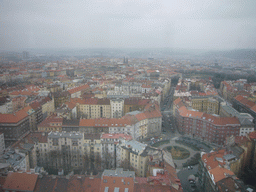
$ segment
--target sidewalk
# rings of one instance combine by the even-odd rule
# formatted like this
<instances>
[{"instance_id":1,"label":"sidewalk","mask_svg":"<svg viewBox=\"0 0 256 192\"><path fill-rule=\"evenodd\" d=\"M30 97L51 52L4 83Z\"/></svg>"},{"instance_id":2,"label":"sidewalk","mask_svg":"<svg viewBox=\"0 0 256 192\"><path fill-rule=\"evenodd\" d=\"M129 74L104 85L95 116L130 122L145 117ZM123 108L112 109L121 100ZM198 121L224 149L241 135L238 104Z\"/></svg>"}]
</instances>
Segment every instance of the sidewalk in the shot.
<instances>
[{"instance_id":1,"label":"sidewalk","mask_svg":"<svg viewBox=\"0 0 256 192\"><path fill-rule=\"evenodd\" d=\"M192 149L186 146L176 143L175 140L173 140L174 139L175 139L174 137L171 141L170 139L170 143L169 144L165 144L158 147L161 149L162 149L169 146L178 146L184 148L190 152L190 156L188 158L181 160L174 160L173 158L173 162L177 165L176 171L177 169L177 172L183 169L183 168L182 164L186 162L187 160L188 159L193 156L197 153L200 153L200 151L195 151Z\"/></svg>"}]
</instances>

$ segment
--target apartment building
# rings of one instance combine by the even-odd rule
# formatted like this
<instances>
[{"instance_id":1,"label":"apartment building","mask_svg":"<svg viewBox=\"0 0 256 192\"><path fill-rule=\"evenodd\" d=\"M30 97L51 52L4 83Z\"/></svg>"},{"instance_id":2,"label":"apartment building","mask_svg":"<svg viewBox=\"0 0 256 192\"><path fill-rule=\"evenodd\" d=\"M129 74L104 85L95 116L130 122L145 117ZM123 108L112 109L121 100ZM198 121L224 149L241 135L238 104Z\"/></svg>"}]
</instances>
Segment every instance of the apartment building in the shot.
<instances>
[{"instance_id":1,"label":"apartment building","mask_svg":"<svg viewBox=\"0 0 256 192\"><path fill-rule=\"evenodd\" d=\"M54 99L52 99L49 97L44 97L46 98L38 99L39 102L42 107L42 111L43 119L44 119L49 116L49 115L55 111Z\"/></svg>"},{"instance_id":2,"label":"apartment building","mask_svg":"<svg viewBox=\"0 0 256 192\"><path fill-rule=\"evenodd\" d=\"M106 118L84 119L71 119L69 120L60 116L60 117L54 114L48 117L38 125L38 131L46 132L53 131L68 131L66 132L74 131L78 131L86 133L109 133L113 134L115 133L128 134L132 136L136 140L141 139L152 136L159 135L161 132L162 121L162 117L161 113L157 104L150 102L145 106L144 111L134 111L127 114L121 118Z\"/></svg>"},{"instance_id":3,"label":"apartment building","mask_svg":"<svg viewBox=\"0 0 256 192\"><path fill-rule=\"evenodd\" d=\"M62 131L63 118L61 117L59 117L54 114L50 116L49 116L37 126L38 130L38 131L43 132L58 131Z\"/></svg>"},{"instance_id":4,"label":"apartment building","mask_svg":"<svg viewBox=\"0 0 256 192\"><path fill-rule=\"evenodd\" d=\"M41 123L43 120L42 106L41 105L38 101L35 101L29 104L29 105L34 111L35 118L36 124L35 130L32 129L32 131L36 131L37 129L37 125Z\"/></svg>"},{"instance_id":5,"label":"apartment building","mask_svg":"<svg viewBox=\"0 0 256 192\"><path fill-rule=\"evenodd\" d=\"M203 153L201 154L201 158L199 162L199 181L201 185L203 191L208 191L213 192L220 191L228 189L229 192L233 187L234 191L247 191L250 187L245 185L237 176L232 169L236 169L237 165L241 164L239 159L232 153L230 153L224 149L208 153ZM229 184L225 185L226 182L229 182Z\"/></svg>"},{"instance_id":6,"label":"apartment building","mask_svg":"<svg viewBox=\"0 0 256 192\"><path fill-rule=\"evenodd\" d=\"M245 97L241 95L239 95L235 97L233 101L233 107L240 112L245 113L249 113L254 119L254 121L252 122L256 123L255 121L256 117L256 103L249 100Z\"/></svg>"},{"instance_id":7,"label":"apartment building","mask_svg":"<svg viewBox=\"0 0 256 192\"><path fill-rule=\"evenodd\" d=\"M124 114L123 110L124 106L124 100L122 99L112 99L110 100L111 112L111 118L121 118Z\"/></svg>"},{"instance_id":8,"label":"apartment building","mask_svg":"<svg viewBox=\"0 0 256 192\"><path fill-rule=\"evenodd\" d=\"M0 113L4 114L8 114L13 113L13 102L10 100L4 103L5 104L0 105Z\"/></svg>"},{"instance_id":9,"label":"apartment building","mask_svg":"<svg viewBox=\"0 0 256 192\"><path fill-rule=\"evenodd\" d=\"M68 92L69 93L71 98L81 98L81 95L88 91L90 88L91 87L87 84L84 84L86 85L82 85L74 88L69 89Z\"/></svg>"},{"instance_id":10,"label":"apartment building","mask_svg":"<svg viewBox=\"0 0 256 192\"><path fill-rule=\"evenodd\" d=\"M214 115L207 114L205 113L192 110L188 110L185 106L183 106L178 109L177 108L175 114L176 118L176 122L178 130L182 133L187 134L193 137L196 137L203 140L221 145L225 143L224 142L227 136L229 136L233 135L238 136L240 131L241 125L238 118L236 117L221 117Z\"/></svg>"},{"instance_id":11,"label":"apartment building","mask_svg":"<svg viewBox=\"0 0 256 192\"><path fill-rule=\"evenodd\" d=\"M116 147L122 142L126 140L132 140L132 136L130 135L119 133L113 133L115 134L108 133L104 133L106 134L102 134L100 140L101 138L102 152L102 158L101 156L104 166L104 168L110 169L111 168L115 168L116 166L116 158L118 158L116 152Z\"/></svg>"},{"instance_id":12,"label":"apartment building","mask_svg":"<svg viewBox=\"0 0 256 192\"><path fill-rule=\"evenodd\" d=\"M192 108L201 112L204 112L210 114L219 114L220 107L220 103L224 101L224 100L219 97L215 96L216 97L210 96L205 96L201 97L193 97L191 98Z\"/></svg>"},{"instance_id":13,"label":"apartment building","mask_svg":"<svg viewBox=\"0 0 256 192\"><path fill-rule=\"evenodd\" d=\"M124 171L123 168L118 168L114 170L104 170L103 175L102 173L101 179L100 192L114 191L115 192L121 191L128 192L132 192L134 191L135 177L135 172L133 171Z\"/></svg>"},{"instance_id":14,"label":"apartment building","mask_svg":"<svg viewBox=\"0 0 256 192\"><path fill-rule=\"evenodd\" d=\"M27 113L23 108L15 113L11 114L0 114L0 132L4 133L6 147L10 146L12 144L17 141L20 137L29 131L29 116Z\"/></svg>"},{"instance_id":15,"label":"apartment building","mask_svg":"<svg viewBox=\"0 0 256 192\"><path fill-rule=\"evenodd\" d=\"M109 118L111 117L111 113L110 100L108 99L89 98L86 99L74 98L67 103L69 105L70 103L76 105L77 107L77 116L80 118L92 119L101 118Z\"/></svg>"},{"instance_id":16,"label":"apartment building","mask_svg":"<svg viewBox=\"0 0 256 192\"><path fill-rule=\"evenodd\" d=\"M126 98L124 101L124 114L134 111L143 111L145 107L148 103L150 103L151 100L149 99L133 98Z\"/></svg>"},{"instance_id":17,"label":"apartment building","mask_svg":"<svg viewBox=\"0 0 256 192\"><path fill-rule=\"evenodd\" d=\"M248 113L240 113L232 107L228 105L225 103L221 103L220 110L220 116L225 117L236 117L238 118L241 125L240 132L239 131L239 136L245 136L249 134L249 133L254 131L254 128L255 126L253 122L253 117Z\"/></svg>"},{"instance_id":18,"label":"apartment building","mask_svg":"<svg viewBox=\"0 0 256 192\"><path fill-rule=\"evenodd\" d=\"M147 156L141 155L144 151L147 145L134 140L129 140L131 141L126 141L121 144L121 145L117 147L117 157L119 157L117 160L117 167L123 167L127 169L132 169L135 171L136 175L143 177L146 175L147 169L147 160L148 162Z\"/></svg>"},{"instance_id":19,"label":"apartment building","mask_svg":"<svg viewBox=\"0 0 256 192\"><path fill-rule=\"evenodd\" d=\"M54 100L54 104L55 108L61 107L60 106L64 103L65 103L70 100L70 93L67 91L63 91L65 92L54 92L52 95Z\"/></svg>"}]
</instances>

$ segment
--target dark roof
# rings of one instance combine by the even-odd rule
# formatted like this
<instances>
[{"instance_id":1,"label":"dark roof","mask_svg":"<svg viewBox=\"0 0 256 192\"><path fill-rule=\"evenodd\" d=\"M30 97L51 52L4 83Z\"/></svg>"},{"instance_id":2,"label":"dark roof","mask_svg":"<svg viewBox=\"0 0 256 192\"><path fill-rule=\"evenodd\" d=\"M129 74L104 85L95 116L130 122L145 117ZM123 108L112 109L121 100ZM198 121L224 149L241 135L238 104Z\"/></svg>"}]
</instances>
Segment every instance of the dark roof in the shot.
<instances>
[{"instance_id":1,"label":"dark roof","mask_svg":"<svg viewBox=\"0 0 256 192\"><path fill-rule=\"evenodd\" d=\"M67 119L63 119L63 123L62 126L79 126L79 124L80 120L78 119L69 120Z\"/></svg>"},{"instance_id":2,"label":"dark roof","mask_svg":"<svg viewBox=\"0 0 256 192\"><path fill-rule=\"evenodd\" d=\"M238 182L240 181L232 178L232 177L229 177L225 178L217 182L218 191L223 192L230 191L234 191L238 192L245 191L244 188L244 186L242 182Z\"/></svg>"},{"instance_id":3,"label":"dark roof","mask_svg":"<svg viewBox=\"0 0 256 192\"><path fill-rule=\"evenodd\" d=\"M98 134L86 134L85 132L84 137L84 139L91 139L92 140L96 139L100 139L100 136L102 135Z\"/></svg>"},{"instance_id":4,"label":"dark roof","mask_svg":"<svg viewBox=\"0 0 256 192\"><path fill-rule=\"evenodd\" d=\"M75 175L71 177L68 182L68 189L67 187L66 191L71 192L98 192L100 189L101 178L88 177L76 175Z\"/></svg>"},{"instance_id":5,"label":"dark roof","mask_svg":"<svg viewBox=\"0 0 256 192\"><path fill-rule=\"evenodd\" d=\"M43 177L38 179L38 181L36 185L35 192L53 192L51 191L58 192L62 192L67 191L68 183L68 179L67 179L63 177L62 178L55 176L43 176Z\"/></svg>"}]
</instances>

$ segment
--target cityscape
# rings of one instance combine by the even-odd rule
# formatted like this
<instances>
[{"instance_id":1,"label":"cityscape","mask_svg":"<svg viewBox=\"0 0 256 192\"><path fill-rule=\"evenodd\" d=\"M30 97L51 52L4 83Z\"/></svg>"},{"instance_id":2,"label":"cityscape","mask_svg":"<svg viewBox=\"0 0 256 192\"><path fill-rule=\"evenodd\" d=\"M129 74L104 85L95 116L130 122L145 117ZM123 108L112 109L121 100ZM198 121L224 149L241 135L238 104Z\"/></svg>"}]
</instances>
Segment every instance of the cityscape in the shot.
<instances>
[{"instance_id":1,"label":"cityscape","mask_svg":"<svg viewBox=\"0 0 256 192\"><path fill-rule=\"evenodd\" d=\"M183 3L162 1L102 1L46 2L40 1L36 3L31 1L11 2L5 0L0 3L2 19L0 33L0 191L26 191L45 192L49 191L122 192L256 192L256 39L255 2L241 3L235 1L232 8L228 2L219 1L203 3L200 1L192 3L187 0Z\"/></svg>"}]
</instances>

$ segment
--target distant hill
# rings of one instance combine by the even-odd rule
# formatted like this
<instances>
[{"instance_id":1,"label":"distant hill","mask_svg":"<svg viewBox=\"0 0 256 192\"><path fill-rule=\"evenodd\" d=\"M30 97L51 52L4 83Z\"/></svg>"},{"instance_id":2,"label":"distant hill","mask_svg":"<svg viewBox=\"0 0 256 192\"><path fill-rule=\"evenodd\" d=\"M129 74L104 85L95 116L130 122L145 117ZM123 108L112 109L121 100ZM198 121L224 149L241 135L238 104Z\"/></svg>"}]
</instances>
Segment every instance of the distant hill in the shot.
<instances>
[{"instance_id":1,"label":"distant hill","mask_svg":"<svg viewBox=\"0 0 256 192\"><path fill-rule=\"evenodd\" d=\"M223 51L212 51L204 53L204 56L221 57L224 57L233 59L246 60L256 60L256 49L235 49L237 50Z\"/></svg>"}]
</instances>

